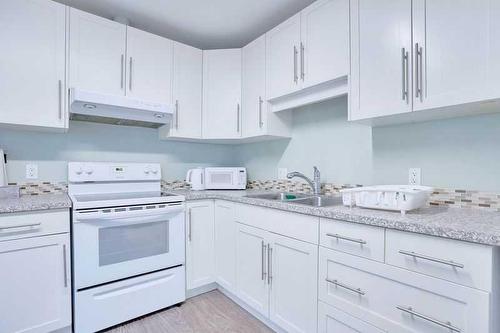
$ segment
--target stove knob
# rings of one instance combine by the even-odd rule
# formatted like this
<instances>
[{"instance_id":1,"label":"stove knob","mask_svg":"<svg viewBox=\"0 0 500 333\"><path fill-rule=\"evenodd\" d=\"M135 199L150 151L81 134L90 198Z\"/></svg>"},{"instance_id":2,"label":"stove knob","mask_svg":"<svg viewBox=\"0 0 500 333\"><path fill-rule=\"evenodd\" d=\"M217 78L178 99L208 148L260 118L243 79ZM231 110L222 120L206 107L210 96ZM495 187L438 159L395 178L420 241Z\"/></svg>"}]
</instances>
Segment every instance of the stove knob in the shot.
<instances>
[{"instance_id":1,"label":"stove knob","mask_svg":"<svg viewBox=\"0 0 500 333\"><path fill-rule=\"evenodd\" d=\"M145 174L147 175L151 172L149 167L146 167L144 171Z\"/></svg>"},{"instance_id":2,"label":"stove knob","mask_svg":"<svg viewBox=\"0 0 500 333\"><path fill-rule=\"evenodd\" d=\"M85 170L85 172L87 175L91 175L93 173L93 169L89 168Z\"/></svg>"},{"instance_id":3,"label":"stove knob","mask_svg":"<svg viewBox=\"0 0 500 333\"><path fill-rule=\"evenodd\" d=\"M158 170L157 169L153 169L152 172L154 175L158 174Z\"/></svg>"},{"instance_id":4,"label":"stove knob","mask_svg":"<svg viewBox=\"0 0 500 333\"><path fill-rule=\"evenodd\" d=\"M75 172L76 175L81 175L83 173L83 169L80 167L76 169Z\"/></svg>"}]
</instances>

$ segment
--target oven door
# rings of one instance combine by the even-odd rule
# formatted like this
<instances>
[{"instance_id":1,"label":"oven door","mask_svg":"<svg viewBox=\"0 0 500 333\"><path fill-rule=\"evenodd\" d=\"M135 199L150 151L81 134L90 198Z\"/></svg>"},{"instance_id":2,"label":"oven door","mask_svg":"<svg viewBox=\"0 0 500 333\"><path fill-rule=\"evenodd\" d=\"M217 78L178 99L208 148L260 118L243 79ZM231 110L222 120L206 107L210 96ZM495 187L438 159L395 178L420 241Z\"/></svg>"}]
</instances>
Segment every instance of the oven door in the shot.
<instances>
[{"instance_id":1,"label":"oven door","mask_svg":"<svg viewBox=\"0 0 500 333\"><path fill-rule=\"evenodd\" d=\"M179 204L175 206L163 206L163 208L145 209L141 211L121 208L117 209L106 209L75 211L74 216L74 225L73 229L75 285L77 290L150 272L183 264L185 259L184 234L184 204Z\"/></svg>"}]
</instances>

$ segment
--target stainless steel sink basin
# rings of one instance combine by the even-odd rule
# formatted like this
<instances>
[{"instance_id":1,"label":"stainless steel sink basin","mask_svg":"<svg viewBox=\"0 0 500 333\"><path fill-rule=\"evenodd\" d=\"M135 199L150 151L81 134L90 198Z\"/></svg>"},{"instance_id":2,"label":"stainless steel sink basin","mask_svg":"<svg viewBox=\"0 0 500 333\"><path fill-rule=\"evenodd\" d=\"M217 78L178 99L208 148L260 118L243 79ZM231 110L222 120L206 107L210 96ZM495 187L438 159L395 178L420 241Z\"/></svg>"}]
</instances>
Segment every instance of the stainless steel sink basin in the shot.
<instances>
[{"instance_id":1,"label":"stainless steel sink basin","mask_svg":"<svg viewBox=\"0 0 500 333\"><path fill-rule=\"evenodd\" d=\"M287 202L315 207L324 207L338 205L342 204L342 200L341 197L331 196L316 196L309 194L302 194L296 193L282 192L276 193L249 194L245 197L252 198L286 202Z\"/></svg>"},{"instance_id":2,"label":"stainless steel sink basin","mask_svg":"<svg viewBox=\"0 0 500 333\"><path fill-rule=\"evenodd\" d=\"M273 193L252 194L246 195L246 197L251 198L264 199L268 200L283 201L292 201L299 200L310 197L312 195L308 194L303 194L284 192L275 193L277 192Z\"/></svg>"},{"instance_id":3,"label":"stainless steel sink basin","mask_svg":"<svg viewBox=\"0 0 500 333\"><path fill-rule=\"evenodd\" d=\"M294 200L294 203L299 204L316 207L324 207L337 205L341 205L342 203L342 199L341 197L331 196L312 196L314 197L310 197Z\"/></svg>"}]
</instances>

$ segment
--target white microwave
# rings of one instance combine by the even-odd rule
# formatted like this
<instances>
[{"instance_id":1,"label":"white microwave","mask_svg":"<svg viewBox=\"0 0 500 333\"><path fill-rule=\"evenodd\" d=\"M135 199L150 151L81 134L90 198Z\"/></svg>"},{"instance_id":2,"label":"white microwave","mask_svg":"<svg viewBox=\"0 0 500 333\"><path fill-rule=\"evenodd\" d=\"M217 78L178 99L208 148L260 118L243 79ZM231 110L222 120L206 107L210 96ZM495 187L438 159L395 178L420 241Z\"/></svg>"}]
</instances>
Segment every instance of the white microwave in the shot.
<instances>
[{"instance_id":1,"label":"white microwave","mask_svg":"<svg viewBox=\"0 0 500 333\"><path fill-rule=\"evenodd\" d=\"M247 177L246 168L238 167L209 167L205 169L205 189L223 189L228 190L233 189L237 189L241 190L246 189L247 181Z\"/></svg>"}]
</instances>

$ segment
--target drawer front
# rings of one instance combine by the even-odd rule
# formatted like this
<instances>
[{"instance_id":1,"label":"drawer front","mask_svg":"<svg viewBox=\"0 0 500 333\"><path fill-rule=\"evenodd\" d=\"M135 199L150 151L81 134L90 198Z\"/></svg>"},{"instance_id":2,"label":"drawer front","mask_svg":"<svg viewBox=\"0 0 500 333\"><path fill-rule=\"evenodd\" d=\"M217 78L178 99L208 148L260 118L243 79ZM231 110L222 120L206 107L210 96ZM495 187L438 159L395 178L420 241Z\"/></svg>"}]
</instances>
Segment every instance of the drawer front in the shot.
<instances>
[{"instance_id":1,"label":"drawer front","mask_svg":"<svg viewBox=\"0 0 500 333\"><path fill-rule=\"evenodd\" d=\"M318 305L318 333L382 333L385 332L381 330L340 310L320 301Z\"/></svg>"},{"instance_id":2,"label":"drawer front","mask_svg":"<svg viewBox=\"0 0 500 333\"><path fill-rule=\"evenodd\" d=\"M384 244L385 232L384 228L375 227L351 223L328 219L320 219L320 245L325 247L382 262L384 261Z\"/></svg>"},{"instance_id":3,"label":"drawer front","mask_svg":"<svg viewBox=\"0 0 500 333\"><path fill-rule=\"evenodd\" d=\"M376 262L335 251L321 248L320 253L319 297L323 301L331 305L342 309L352 315L390 332L415 332L438 333L463 332L489 332L489 293L457 285L452 283Z\"/></svg>"},{"instance_id":4,"label":"drawer front","mask_svg":"<svg viewBox=\"0 0 500 333\"><path fill-rule=\"evenodd\" d=\"M263 229L268 231L318 245L319 218L300 214L282 211L275 209L265 208L251 205L239 204L235 204L235 217L237 222Z\"/></svg>"},{"instance_id":5,"label":"drawer front","mask_svg":"<svg viewBox=\"0 0 500 333\"><path fill-rule=\"evenodd\" d=\"M492 270L493 248L489 246L475 244L429 236L391 230L386 230L386 262L389 264L463 285L488 291L492 290Z\"/></svg>"},{"instance_id":6,"label":"drawer front","mask_svg":"<svg viewBox=\"0 0 500 333\"><path fill-rule=\"evenodd\" d=\"M0 241L18 239L60 233L68 233L70 229L70 220L69 209L65 209L61 210L57 210L29 212L2 214L0 216Z\"/></svg>"},{"instance_id":7,"label":"drawer front","mask_svg":"<svg viewBox=\"0 0 500 333\"><path fill-rule=\"evenodd\" d=\"M174 268L149 274L77 292L74 301L75 311L74 318L75 332L95 332L169 306L185 300L185 275L184 266Z\"/></svg>"}]
</instances>

